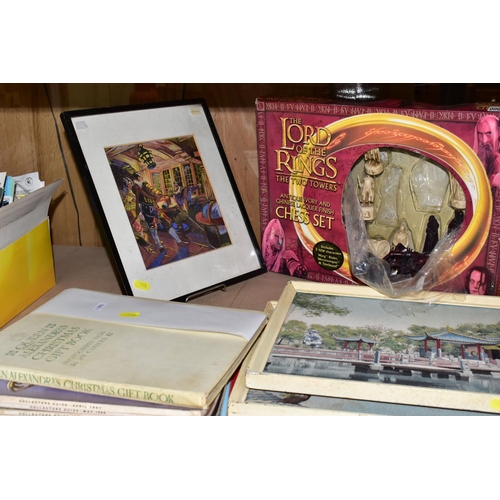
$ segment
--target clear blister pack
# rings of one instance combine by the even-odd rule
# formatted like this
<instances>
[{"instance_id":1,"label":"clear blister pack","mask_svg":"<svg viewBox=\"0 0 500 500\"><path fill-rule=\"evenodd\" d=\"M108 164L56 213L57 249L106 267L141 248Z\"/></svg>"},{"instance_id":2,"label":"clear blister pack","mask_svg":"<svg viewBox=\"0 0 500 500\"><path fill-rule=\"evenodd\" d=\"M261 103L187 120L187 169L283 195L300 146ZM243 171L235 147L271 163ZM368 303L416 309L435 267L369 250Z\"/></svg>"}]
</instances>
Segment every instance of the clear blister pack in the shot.
<instances>
[{"instance_id":1,"label":"clear blister pack","mask_svg":"<svg viewBox=\"0 0 500 500\"><path fill-rule=\"evenodd\" d=\"M370 149L354 164L347 178L342 200L344 224L346 229L351 271L357 279L386 295L394 297L428 291L439 285L443 270L454 265L453 246L460 236L466 208L465 193L453 174L440 165L424 156L408 150L387 147Z\"/></svg>"}]
</instances>

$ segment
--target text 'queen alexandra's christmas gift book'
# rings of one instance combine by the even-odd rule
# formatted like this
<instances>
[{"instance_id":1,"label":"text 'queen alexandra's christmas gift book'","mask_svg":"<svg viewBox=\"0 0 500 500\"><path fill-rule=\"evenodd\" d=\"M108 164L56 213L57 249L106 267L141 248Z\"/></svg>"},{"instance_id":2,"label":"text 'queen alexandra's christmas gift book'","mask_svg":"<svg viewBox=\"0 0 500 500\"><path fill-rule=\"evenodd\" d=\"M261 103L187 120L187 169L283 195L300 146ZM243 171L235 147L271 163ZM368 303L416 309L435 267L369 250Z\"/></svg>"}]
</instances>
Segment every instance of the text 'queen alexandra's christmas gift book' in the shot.
<instances>
[{"instance_id":1,"label":"text 'queen alexandra's christmas gift book'","mask_svg":"<svg viewBox=\"0 0 500 500\"><path fill-rule=\"evenodd\" d=\"M168 302L69 288L22 319L0 332L0 378L17 382L47 386L74 391L183 407L206 408L212 403L240 363L267 322L267 316L262 312Z\"/></svg>"},{"instance_id":2,"label":"text 'queen alexandra's christmas gift book'","mask_svg":"<svg viewBox=\"0 0 500 500\"><path fill-rule=\"evenodd\" d=\"M300 282L289 281L249 362L246 377L247 389L401 404L500 414L500 360L498 355L500 344L500 304L497 298L471 295L436 293L422 293L409 298L393 300L368 287Z\"/></svg>"}]
</instances>

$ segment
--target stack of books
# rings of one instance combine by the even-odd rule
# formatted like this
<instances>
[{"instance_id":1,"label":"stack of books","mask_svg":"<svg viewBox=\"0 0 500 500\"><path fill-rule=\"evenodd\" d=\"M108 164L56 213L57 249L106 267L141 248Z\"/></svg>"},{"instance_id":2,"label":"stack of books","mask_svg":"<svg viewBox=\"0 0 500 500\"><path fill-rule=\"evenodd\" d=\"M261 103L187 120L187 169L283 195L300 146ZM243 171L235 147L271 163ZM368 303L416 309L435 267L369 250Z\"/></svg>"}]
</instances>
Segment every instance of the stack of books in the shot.
<instances>
[{"instance_id":1,"label":"stack of books","mask_svg":"<svg viewBox=\"0 0 500 500\"><path fill-rule=\"evenodd\" d=\"M140 401L94 394L90 394L4 380L0 380L0 416L25 416L29 415L46 416L111 416L130 415L173 416L208 416L216 414L219 407L220 397L216 398L211 405L204 409L185 407L178 407L171 405Z\"/></svg>"},{"instance_id":2,"label":"stack of books","mask_svg":"<svg viewBox=\"0 0 500 500\"><path fill-rule=\"evenodd\" d=\"M0 332L0 415L150 415L197 416L217 414L220 395L267 323L267 315L262 312L154 300L69 288L36 310Z\"/></svg>"}]
</instances>

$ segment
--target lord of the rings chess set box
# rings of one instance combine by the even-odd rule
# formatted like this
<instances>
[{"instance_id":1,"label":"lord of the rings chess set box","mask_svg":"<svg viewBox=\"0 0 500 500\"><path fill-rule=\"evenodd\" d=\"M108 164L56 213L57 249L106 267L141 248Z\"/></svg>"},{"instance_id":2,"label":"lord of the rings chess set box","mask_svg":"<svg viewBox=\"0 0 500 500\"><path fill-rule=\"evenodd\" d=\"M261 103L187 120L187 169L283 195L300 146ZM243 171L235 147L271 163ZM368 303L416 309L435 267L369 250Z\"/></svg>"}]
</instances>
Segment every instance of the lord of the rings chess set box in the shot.
<instances>
[{"instance_id":1,"label":"lord of the rings chess set box","mask_svg":"<svg viewBox=\"0 0 500 500\"><path fill-rule=\"evenodd\" d=\"M263 255L268 270L319 282L345 284L365 284L392 296L428 290L485 295L500 295L499 241L500 235L500 178L499 127L500 107L475 105L446 109L417 106L405 106L392 102L376 104L350 105L310 100L259 98L256 102L262 244Z\"/></svg>"}]
</instances>

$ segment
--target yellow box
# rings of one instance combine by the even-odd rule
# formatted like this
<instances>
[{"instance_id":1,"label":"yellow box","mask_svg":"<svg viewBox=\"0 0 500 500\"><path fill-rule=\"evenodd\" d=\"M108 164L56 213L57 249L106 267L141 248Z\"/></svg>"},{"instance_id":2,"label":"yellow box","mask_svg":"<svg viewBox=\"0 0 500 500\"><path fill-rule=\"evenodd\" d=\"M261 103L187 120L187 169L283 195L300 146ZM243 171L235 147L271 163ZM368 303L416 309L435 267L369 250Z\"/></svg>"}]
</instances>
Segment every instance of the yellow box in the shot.
<instances>
[{"instance_id":1,"label":"yellow box","mask_svg":"<svg viewBox=\"0 0 500 500\"><path fill-rule=\"evenodd\" d=\"M0 251L0 287L2 298L0 308L0 328L51 288L55 285L55 272L49 226L49 219L48 217L34 228Z\"/></svg>"}]
</instances>

